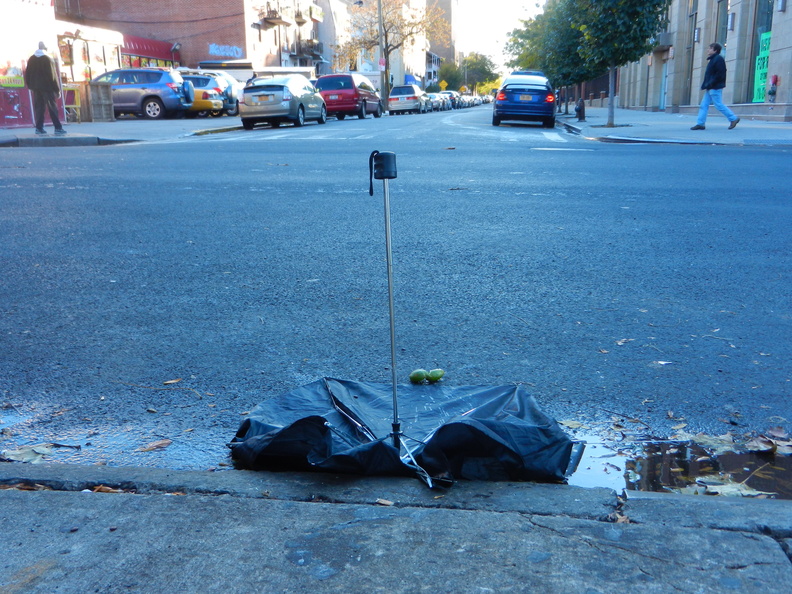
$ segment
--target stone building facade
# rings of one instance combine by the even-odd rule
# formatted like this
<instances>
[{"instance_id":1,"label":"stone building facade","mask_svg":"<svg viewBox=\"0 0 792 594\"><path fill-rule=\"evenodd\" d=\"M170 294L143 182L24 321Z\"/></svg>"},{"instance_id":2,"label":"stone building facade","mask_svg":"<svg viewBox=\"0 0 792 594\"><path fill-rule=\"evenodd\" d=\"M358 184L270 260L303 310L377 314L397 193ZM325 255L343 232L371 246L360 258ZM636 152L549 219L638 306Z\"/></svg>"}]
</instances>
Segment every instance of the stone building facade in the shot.
<instances>
[{"instance_id":1,"label":"stone building facade","mask_svg":"<svg viewBox=\"0 0 792 594\"><path fill-rule=\"evenodd\" d=\"M674 0L671 4L667 31L658 35L654 51L637 62L624 67L620 70L619 105L626 108L694 113L702 96L700 88L707 62L706 50L711 42L722 44L728 72L724 100L739 115L771 120L792 121L792 1L782 0Z\"/></svg>"}]
</instances>

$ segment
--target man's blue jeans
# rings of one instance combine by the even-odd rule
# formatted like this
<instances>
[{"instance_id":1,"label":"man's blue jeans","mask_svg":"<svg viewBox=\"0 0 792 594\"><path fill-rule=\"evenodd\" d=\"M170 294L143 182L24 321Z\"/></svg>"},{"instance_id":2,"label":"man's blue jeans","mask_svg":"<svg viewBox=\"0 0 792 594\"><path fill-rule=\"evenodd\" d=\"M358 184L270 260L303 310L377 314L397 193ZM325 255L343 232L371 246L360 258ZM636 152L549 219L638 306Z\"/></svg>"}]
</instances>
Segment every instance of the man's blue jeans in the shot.
<instances>
[{"instance_id":1,"label":"man's blue jeans","mask_svg":"<svg viewBox=\"0 0 792 594\"><path fill-rule=\"evenodd\" d=\"M737 117L722 101L722 89L707 89L705 92L701 102L697 120L697 124L703 126L706 121L709 106L713 105L731 122L736 121Z\"/></svg>"}]
</instances>

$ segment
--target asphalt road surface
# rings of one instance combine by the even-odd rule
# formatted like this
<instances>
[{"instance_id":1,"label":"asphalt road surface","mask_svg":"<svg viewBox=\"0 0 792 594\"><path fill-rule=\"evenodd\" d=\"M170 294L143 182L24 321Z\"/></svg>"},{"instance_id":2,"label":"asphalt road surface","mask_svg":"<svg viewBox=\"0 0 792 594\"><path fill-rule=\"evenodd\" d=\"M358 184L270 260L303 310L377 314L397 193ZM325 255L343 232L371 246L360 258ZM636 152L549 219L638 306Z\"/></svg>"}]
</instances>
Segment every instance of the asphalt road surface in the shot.
<instances>
[{"instance_id":1,"label":"asphalt road surface","mask_svg":"<svg viewBox=\"0 0 792 594\"><path fill-rule=\"evenodd\" d=\"M626 429L666 438L683 426L690 432L760 431L792 420L792 326L790 152L788 148L601 144L533 125L491 126L488 108L461 111L233 132L165 142L64 149L3 149L0 155L0 341L0 450L46 441L81 447L56 449L50 459L67 462L201 469L228 464L227 443L255 404L325 376L385 383L391 378L382 183L368 196L368 157L373 149L397 153L398 178L390 182L399 378L405 382L411 369L441 367L452 385L526 384L549 415L605 430L618 418Z\"/></svg>"}]
</instances>

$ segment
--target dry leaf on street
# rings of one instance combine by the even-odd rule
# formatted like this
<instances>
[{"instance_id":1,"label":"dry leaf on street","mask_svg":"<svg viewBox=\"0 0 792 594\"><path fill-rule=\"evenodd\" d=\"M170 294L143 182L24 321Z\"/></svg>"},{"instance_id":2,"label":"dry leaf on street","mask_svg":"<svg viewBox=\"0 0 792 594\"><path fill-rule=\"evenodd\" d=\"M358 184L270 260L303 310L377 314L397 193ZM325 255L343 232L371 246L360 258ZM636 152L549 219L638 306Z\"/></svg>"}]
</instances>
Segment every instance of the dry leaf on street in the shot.
<instances>
[{"instance_id":1,"label":"dry leaf on street","mask_svg":"<svg viewBox=\"0 0 792 594\"><path fill-rule=\"evenodd\" d=\"M570 429L577 429L583 427L583 424L580 422L572 420L562 420L564 421L559 421L559 424L566 427Z\"/></svg>"},{"instance_id":2,"label":"dry leaf on street","mask_svg":"<svg viewBox=\"0 0 792 594\"><path fill-rule=\"evenodd\" d=\"M52 454L51 444L44 443L30 446L22 446L14 450L6 450L0 451L0 457L9 460L34 464L43 463L44 456Z\"/></svg>"},{"instance_id":3,"label":"dry leaf on street","mask_svg":"<svg viewBox=\"0 0 792 594\"><path fill-rule=\"evenodd\" d=\"M121 489L117 489L103 485L97 485L91 490L95 493L121 493L125 492Z\"/></svg>"},{"instance_id":4,"label":"dry leaf on street","mask_svg":"<svg viewBox=\"0 0 792 594\"><path fill-rule=\"evenodd\" d=\"M143 447L137 449L136 451L143 452L148 452L166 448L172 443L172 440L166 439L162 439L150 443Z\"/></svg>"},{"instance_id":5,"label":"dry leaf on street","mask_svg":"<svg viewBox=\"0 0 792 594\"><path fill-rule=\"evenodd\" d=\"M182 378L178 378L176 379L168 380L163 382L164 385L169 385L178 383L182 381Z\"/></svg>"},{"instance_id":6,"label":"dry leaf on street","mask_svg":"<svg viewBox=\"0 0 792 594\"><path fill-rule=\"evenodd\" d=\"M746 447L749 451L756 452L774 452L777 446L774 441L763 435L759 435L746 443Z\"/></svg>"}]
</instances>

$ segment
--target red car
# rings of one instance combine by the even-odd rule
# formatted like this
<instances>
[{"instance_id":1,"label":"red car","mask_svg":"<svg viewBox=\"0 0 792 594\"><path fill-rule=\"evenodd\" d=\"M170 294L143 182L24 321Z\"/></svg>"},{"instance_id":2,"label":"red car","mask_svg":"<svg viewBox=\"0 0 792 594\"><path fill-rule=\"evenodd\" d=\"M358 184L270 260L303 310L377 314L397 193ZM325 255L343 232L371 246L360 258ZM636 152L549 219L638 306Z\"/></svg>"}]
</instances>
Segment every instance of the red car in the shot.
<instances>
[{"instance_id":1,"label":"red car","mask_svg":"<svg viewBox=\"0 0 792 594\"><path fill-rule=\"evenodd\" d=\"M369 112L376 118L382 117L383 109L379 95L370 80L362 75L351 73L345 74L332 74L320 76L314 84L324 99L326 104L328 116L334 116L341 121L348 115L364 119Z\"/></svg>"}]
</instances>

